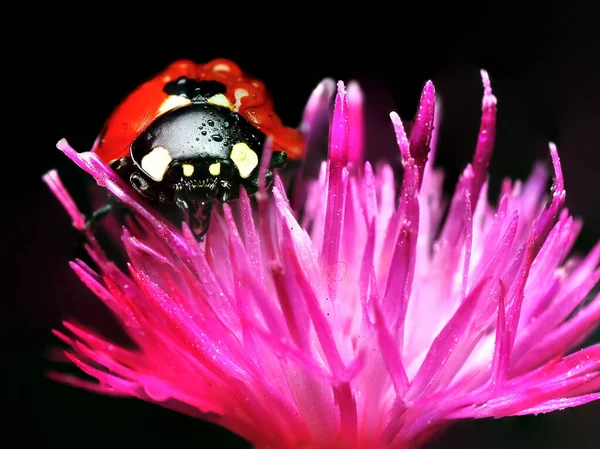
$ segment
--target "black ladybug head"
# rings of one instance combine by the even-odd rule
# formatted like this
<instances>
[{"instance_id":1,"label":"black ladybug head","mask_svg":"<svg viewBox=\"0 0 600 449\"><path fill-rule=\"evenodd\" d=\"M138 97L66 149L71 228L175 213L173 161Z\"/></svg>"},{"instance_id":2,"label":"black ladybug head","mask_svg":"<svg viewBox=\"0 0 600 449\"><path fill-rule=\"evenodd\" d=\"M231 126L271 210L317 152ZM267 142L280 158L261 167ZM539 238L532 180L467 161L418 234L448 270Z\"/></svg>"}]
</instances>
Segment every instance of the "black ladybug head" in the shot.
<instances>
[{"instance_id":1,"label":"black ladybug head","mask_svg":"<svg viewBox=\"0 0 600 449\"><path fill-rule=\"evenodd\" d=\"M223 96L225 86L215 81L197 81L184 78L168 84L164 89L167 93L180 95L192 100L187 104L167 111L150 124L131 144L131 159L147 180L160 188L163 196L183 207L191 201L202 201L216 198L222 202L239 197L239 189L242 184L251 195L258 190L260 161L266 136L246 119L225 105L219 104L219 95ZM284 152L276 152L272 157L269 169L284 166L287 158ZM269 185L274 175L268 170L266 180Z\"/></svg>"}]
</instances>

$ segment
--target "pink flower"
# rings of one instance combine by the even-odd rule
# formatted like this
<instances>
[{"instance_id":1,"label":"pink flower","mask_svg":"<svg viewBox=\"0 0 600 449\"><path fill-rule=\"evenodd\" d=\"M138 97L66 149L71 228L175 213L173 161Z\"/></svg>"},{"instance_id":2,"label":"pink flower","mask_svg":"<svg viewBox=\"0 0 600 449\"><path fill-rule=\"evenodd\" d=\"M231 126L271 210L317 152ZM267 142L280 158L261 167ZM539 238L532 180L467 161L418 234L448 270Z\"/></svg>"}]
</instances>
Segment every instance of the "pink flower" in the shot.
<instances>
[{"instance_id":1,"label":"pink flower","mask_svg":"<svg viewBox=\"0 0 600 449\"><path fill-rule=\"evenodd\" d=\"M184 224L181 231L160 217L91 152L77 154L63 139L57 147L136 214L122 231L121 242L129 262L126 272L108 259L89 231L87 248L96 268L75 260L71 267L119 319L135 345L123 348L74 323L64 323L71 336L56 332L69 346L68 359L99 382L77 380L55 373L57 379L107 394L137 397L218 423L249 440L259 449L413 448L454 420L542 413L583 404L600 398L600 345L577 349L600 321L600 298L588 296L599 279L600 244L584 257L569 255L581 225L563 207L565 192L557 148L550 144L554 184L546 201L547 169L539 164L526 182L505 180L496 208L487 202L487 170L494 140L496 105L487 74L482 71L484 90L481 126L473 161L464 171L448 204L442 196L442 174L434 168L434 86L427 82L409 139L397 114L390 114L404 168L400 189L396 190L395 174L387 163L375 167L363 160L362 95L358 85L338 83L330 135L329 156L316 179L298 180L292 207L279 178L271 192L258 192L255 205L247 195L215 212L205 242L198 243ZM317 87L306 108L303 125L306 134L325 113L336 86L328 79ZM83 230L84 220L53 171L44 178L70 213L76 227Z\"/></svg>"}]
</instances>

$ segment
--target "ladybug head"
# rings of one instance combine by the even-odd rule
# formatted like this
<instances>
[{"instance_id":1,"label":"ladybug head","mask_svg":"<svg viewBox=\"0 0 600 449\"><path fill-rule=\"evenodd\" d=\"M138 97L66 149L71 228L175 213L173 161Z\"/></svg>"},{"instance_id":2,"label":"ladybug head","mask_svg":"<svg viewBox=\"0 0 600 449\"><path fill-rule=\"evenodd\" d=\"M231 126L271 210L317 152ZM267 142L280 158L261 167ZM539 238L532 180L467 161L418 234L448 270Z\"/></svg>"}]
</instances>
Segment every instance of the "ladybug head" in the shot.
<instances>
[{"instance_id":1,"label":"ladybug head","mask_svg":"<svg viewBox=\"0 0 600 449\"><path fill-rule=\"evenodd\" d=\"M132 185L143 195L166 202L174 202L184 209L188 209L190 202L216 199L223 202L239 197L240 186L244 186L250 195L258 191L260 161L266 136L247 120L224 103L225 86L217 81L197 81L186 78L181 78L165 86L165 92L171 95L177 95L179 105L168 110L154 120L131 144L131 158L136 168L130 179ZM285 152L273 152L266 181L269 186L273 179L272 169L284 166L287 160Z\"/></svg>"}]
</instances>

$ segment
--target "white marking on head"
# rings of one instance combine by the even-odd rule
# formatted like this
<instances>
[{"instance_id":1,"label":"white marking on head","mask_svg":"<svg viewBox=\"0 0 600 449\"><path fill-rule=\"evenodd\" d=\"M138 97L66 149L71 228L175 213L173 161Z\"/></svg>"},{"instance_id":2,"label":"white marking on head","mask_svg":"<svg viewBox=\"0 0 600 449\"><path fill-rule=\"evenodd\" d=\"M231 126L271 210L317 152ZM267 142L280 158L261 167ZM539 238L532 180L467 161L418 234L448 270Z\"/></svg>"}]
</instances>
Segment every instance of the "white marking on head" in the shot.
<instances>
[{"instance_id":1,"label":"white marking on head","mask_svg":"<svg viewBox=\"0 0 600 449\"><path fill-rule=\"evenodd\" d=\"M214 163L209 166L209 173L214 176L219 176L221 171L221 165L218 161L217 163Z\"/></svg>"},{"instance_id":2,"label":"white marking on head","mask_svg":"<svg viewBox=\"0 0 600 449\"><path fill-rule=\"evenodd\" d=\"M171 95L166 98L160 107L158 111L161 114L169 111L177 107L191 104L191 100L187 98L181 96L175 95Z\"/></svg>"},{"instance_id":3,"label":"white marking on head","mask_svg":"<svg viewBox=\"0 0 600 449\"><path fill-rule=\"evenodd\" d=\"M246 143L240 142L233 145L230 157L239 171L240 177L244 179L249 177L258 165L258 156Z\"/></svg>"},{"instance_id":4,"label":"white marking on head","mask_svg":"<svg viewBox=\"0 0 600 449\"><path fill-rule=\"evenodd\" d=\"M194 166L190 164L182 164L183 174L183 175L187 177L191 177L193 175L194 171Z\"/></svg>"},{"instance_id":5,"label":"white marking on head","mask_svg":"<svg viewBox=\"0 0 600 449\"><path fill-rule=\"evenodd\" d=\"M145 173L154 180L158 182L162 181L163 177L167 170L168 166L172 160L172 158L168 150L162 146L158 146L142 158L141 162L141 166Z\"/></svg>"},{"instance_id":6,"label":"white marking on head","mask_svg":"<svg viewBox=\"0 0 600 449\"><path fill-rule=\"evenodd\" d=\"M229 109L233 110L234 107L229 100L224 94L217 94L207 99L207 103L219 106L225 107Z\"/></svg>"},{"instance_id":7,"label":"white marking on head","mask_svg":"<svg viewBox=\"0 0 600 449\"><path fill-rule=\"evenodd\" d=\"M249 92L246 89L242 88L237 88L234 93L236 102L235 101L234 109L236 112L240 110L239 109L241 105L241 99L247 96L249 96Z\"/></svg>"}]
</instances>

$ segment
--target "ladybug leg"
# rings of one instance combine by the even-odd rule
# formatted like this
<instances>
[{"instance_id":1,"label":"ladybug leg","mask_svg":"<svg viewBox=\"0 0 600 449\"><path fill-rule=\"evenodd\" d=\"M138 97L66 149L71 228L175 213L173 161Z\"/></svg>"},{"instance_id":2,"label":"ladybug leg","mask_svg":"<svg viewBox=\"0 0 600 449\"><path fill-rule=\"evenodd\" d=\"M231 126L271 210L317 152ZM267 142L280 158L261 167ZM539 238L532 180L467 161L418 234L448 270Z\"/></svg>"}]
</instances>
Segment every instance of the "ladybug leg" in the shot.
<instances>
[{"instance_id":1,"label":"ladybug leg","mask_svg":"<svg viewBox=\"0 0 600 449\"><path fill-rule=\"evenodd\" d=\"M265 177L265 186L268 191L272 188L275 175L273 170L285 168L288 164L288 158L286 153L282 151L273 151L271 157L268 170L266 170ZM243 180L242 184L249 195L253 195L259 191L259 177L257 172L255 175ZM222 202L227 201L228 197L221 199Z\"/></svg>"},{"instance_id":2,"label":"ladybug leg","mask_svg":"<svg viewBox=\"0 0 600 449\"><path fill-rule=\"evenodd\" d=\"M266 190L270 190L272 188L276 169L285 169L288 165L289 160L287 154L282 151L274 151L271 156L269 167L265 174L265 186ZM251 195L257 192L259 188L259 179L257 175L255 178L250 179L250 182L244 184L249 194Z\"/></svg>"},{"instance_id":3,"label":"ladybug leg","mask_svg":"<svg viewBox=\"0 0 600 449\"><path fill-rule=\"evenodd\" d=\"M107 202L93 211L91 215L86 221L82 230L83 232L90 231L94 232L99 224L110 214L113 213L117 214L118 220L122 220L127 215L131 213L121 202L111 195L107 195Z\"/></svg>"},{"instance_id":4,"label":"ladybug leg","mask_svg":"<svg viewBox=\"0 0 600 449\"><path fill-rule=\"evenodd\" d=\"M95 226L113 210L118 206L118 202L111 196L108 197L108 202L92 212L90 218L86 220L85 225L83 230L93 230ZM133 171L134 167L132 160L128 157L124 157L113 161L108 165L122 178L128 180L130 175Z\"/></svg>"},{"instance_id":5,"label":"ladybug leg","mask_svg":"<svg viewBox=\"0 0 600 449\"><path fill-rule=\"evenodd\" d=\"M84 230L92 229L96 223L97 223L105 217L111 212L113 208L113 204L109 201L108 203L93 211L91 216L85 223Z\"/></svg>"},{"instance_id":6,"label":"ladybug leg","mask_svg":"<svg viewBox=\"0 0 600 449\"><path fill-rule=\"evenodd\" d=\"M286 153L282 151L274 151L272 153L269 168L273 169L278 168L282 168L286 166L288 161L288 158Z\"/></svg>"},{"instance_id":7,"label":"ladybug leg","mask_svg":"<svg viewBox=\"0 0 600 449\"><path fill-rule=\"evenodd\" d=\"M229 188L221 188L219 190L216 198L222 203L228 202L231 197L231 189Z\"/></svg>"}]
</instances>

